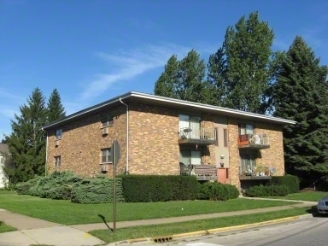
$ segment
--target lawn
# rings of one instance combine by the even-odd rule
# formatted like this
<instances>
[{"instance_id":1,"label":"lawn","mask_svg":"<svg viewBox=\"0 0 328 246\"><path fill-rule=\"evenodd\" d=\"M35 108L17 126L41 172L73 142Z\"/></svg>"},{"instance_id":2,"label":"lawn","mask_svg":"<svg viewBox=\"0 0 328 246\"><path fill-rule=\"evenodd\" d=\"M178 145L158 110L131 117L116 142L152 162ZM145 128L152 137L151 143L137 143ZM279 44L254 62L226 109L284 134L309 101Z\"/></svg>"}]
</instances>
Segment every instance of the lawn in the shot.
<instances>
[{"instance_id":1,"label":"lawn","mask_svg":"<svg viewBox=\"0 0 328 246\"><path fill-rule=\"evenodd\" d=\"M25 195L9 194L0 194L0 208L33 217L38 218L57 223L69 225L75 224L102 223L101 215L109 222L112 221L112 212L113 204L78 204L68 201L47 199ZM167 202L145 203L121 203L117 204L117 221L123 221L147 219L171 217L222 212L236 211L259 208L289 205L294 203L282 201L254 200L246 199L234 199L225 202L209 201L185 201Z\"/></svg>"},{"instance_id":2,"label":"lawn","mask_svg":"<svg viewBox=\"0 0 328 246\"><path fill-rule=\"evenodd\" d=\"M326 197L328 196L328 193L326 192L322 192L316 191L318 192L302 192L290 194L286 196L282 197L276 197L274 198L285 199L294 200L311 201L319 201L321 198Z\"/></svg>"},{"instance_id":3,"label":"lawn","mask_svg":"<svg viewBox=\"0 0 328 246\"><path fill-rule=\"evenodd\" d=\"M17 230L13 227L7 225L1 221L0 222L0 233L8 232L13 231Z\"/></svg>"},{"instance_id":4,"label":"lawn","mask_svg":"<svg viewBox=\"0 0 328 246\"><path fill-rule=\"evenodd\" d=\"M169 224L144 226L132 227L117 229L115 233L108 230L98 230L92 231L89 233L95 236L108 243L123 240L136 238L151 237L164 236L201 230L205 230L225 227L230 226L247 224L266 221L271 220L304 214L310 213L310 208L295 208L286 210L256 214L248 215L236 216L194 221L192 222L185 222L175 223Z\"/></svg>"}]
</instances>

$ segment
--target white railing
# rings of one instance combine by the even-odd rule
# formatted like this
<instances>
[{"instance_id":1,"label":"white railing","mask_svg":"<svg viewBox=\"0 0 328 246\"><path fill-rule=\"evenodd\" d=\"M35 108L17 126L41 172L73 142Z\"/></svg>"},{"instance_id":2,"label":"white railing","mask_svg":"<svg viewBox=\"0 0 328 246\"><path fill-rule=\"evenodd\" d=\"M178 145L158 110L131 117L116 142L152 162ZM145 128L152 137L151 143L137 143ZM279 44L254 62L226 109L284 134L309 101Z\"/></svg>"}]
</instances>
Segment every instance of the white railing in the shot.
<instances>
[{"instance_id":1,"label":"white railing","mask_svg":"<svg viewBox=\"0 0 328 246\"><path fill-rule=\"evenodd\" d=\"M181 128L179 131L179 138L182 139L191 139L208 140L216 140L216 129L212 128L213 129L205 128L191 128L187 127L185 128Z\"/></svg>"}]
</instances>

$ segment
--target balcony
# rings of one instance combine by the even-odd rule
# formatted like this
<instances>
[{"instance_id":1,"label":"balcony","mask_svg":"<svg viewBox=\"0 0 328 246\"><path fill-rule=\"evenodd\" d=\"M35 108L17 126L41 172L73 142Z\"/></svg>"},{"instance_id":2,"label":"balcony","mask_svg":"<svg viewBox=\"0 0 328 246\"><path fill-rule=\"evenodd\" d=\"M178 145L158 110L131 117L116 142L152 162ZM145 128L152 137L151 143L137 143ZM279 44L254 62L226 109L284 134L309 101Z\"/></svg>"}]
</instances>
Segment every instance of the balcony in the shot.
<instances>
[{"instance_id":1,"label":"balcony","mask_svg":"<svg viewBox=\"0 0 328 246\"><path fill-rule=\"evenodd\" d=\"M269 136L266 134L245 134L243 135L239 135L238 138L238 147L240 148L259 149L266 149L270 148L269 140Z\"/></svg>"},{"instance_id":2,"label":"balcony","mask_svg":"<svg viewBox=\"0 0 328 246\"><path fill-rule=\"evenodd\" d=\"M240 177L239 175L240 180L264 180L271 179L271 175L275 173L277 169L273 168L269 168L268 166L254 165L255 166L240 167Z\"/></svg>"},{"instance_id":3,"label":"balcony","mask_svg":"<svg viewBox=\"0 0 328 246\"><path fill-rule=\"evenodd\" d=\"M179 131L179 141L178 139L179 144L188 144L207 145L211 145L216 143L217 139L216 129L194 128L181 128Z\"/></svg>"},{"instance_id":4,"label":"balcony","mask_svg":"<svg viewBox=\"0 0 328 246\"><path fill-rule=\"evenodd\" d=\"M190 165L185 165L182 163L180 163L180 175L195 176L197 179L198 180L206 181L211 180L216 180L218 179L217 174L217 170L216 165L196 165L188 164Z\"/></svg>"}]
</instances>

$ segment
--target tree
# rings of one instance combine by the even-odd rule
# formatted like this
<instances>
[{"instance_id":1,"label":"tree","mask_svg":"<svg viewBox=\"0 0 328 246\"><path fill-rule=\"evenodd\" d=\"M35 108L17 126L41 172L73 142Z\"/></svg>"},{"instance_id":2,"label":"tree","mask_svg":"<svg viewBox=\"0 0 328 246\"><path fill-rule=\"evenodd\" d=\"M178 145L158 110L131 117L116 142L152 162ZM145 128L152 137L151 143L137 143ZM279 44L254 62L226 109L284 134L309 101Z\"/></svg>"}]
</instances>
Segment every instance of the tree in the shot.
<instances>
[{"instance_id":1,"label":"tree","mask_svg":"<svg viewBox=\"0 0 328 246\"><path fill-rule=\"evenodd\" d=\"M203 98L201 93L203 89L203 79L205 75L206 66L204 61L200 59L200 55L194 50L191 50L187 55L187 56L180 61L178 61L176 56L174 55L169 59L165 67L164 71L156 82L155 87L154 93L157 95L197 102L202 102Z\"/></svg>"},{"instance_id":2,"label":"tree","mask_svg":"<svg viewBox=\"0 0 328 246\"><path fill-rule=\"evenodd\" d=\"M54 89L51 94L48 101L47 108L47 122L50 122L64 118L66 113L65 114L65 110L61 102L61 99L57 89Z\"/></svg>"},{"instance_id":3,"label":"tree","mask_svg":"<svg viewBox=\"0 0 328 246\"><path fill-rule=\"evenodd\" d=\"M45 99L39 88L36 88L28 99L27 104L20 107L20 115L15 115L15 120L11 121L12 133L6 138L10 154L11 152L11 160L13 168L8 172L11 182L15 183L29 180L36 175L41 175L44 173L45 163L45 133L40 129L46 122L46 116Z\"/></svg>"},{"instance_id":4,"label":"tree","mask_svg":"<svg viewBox=\"0 0 328 246\"><path fill-rule=\"evenodd\" d=\"M173 98L178 98L178 96L175 91L176 87L176 83L178 79L179 66L179 62L176 55L172 55L167 62L165 66L164 71L160 76L156 83L155 82L155 87L154 91L155 95L158 95Z\"/></svg>"},{"instance_id":5,"label":"tree","mask_svg":"<svg viewBox=\"0 0 328 246\"><path fill-rule=\"evenodd\" d=\"M271 80L274 79L274 72L272 68L274 63L275 53L272 52L271 47L273 42L274 34L266 22L260 21L258 12L252 12L247 19L243 16L234 27L230 26L226 29L225 39L222 48L215 54L211 56L208 65L209 74L208 83L220 90L215 100L221 105L228 107L250 112L263 113L267 110L265 106L268 97L267 93L270 87Z\"/></svg>"},{"instance_id":6,"label":"tree","mask_svg":"<svg viewBox=\"0 0 328 246\"><path fill-rule=\"evenodd\" d=\"M283 130L286 169L288 173L297 174L300 176L309 178L309 174L314 178L324 175L328 175L328 154L327 150L328 146L328 103L327 82L326 80L328 72L327 67L319 65L320 59L316 58L314 53L301 37L296 37L289 49L282 64L278 79L273 88L273 105L275 109L274 116L290 119L298 122L294 125L286 125Z\"/></svg>"}]
</instances>

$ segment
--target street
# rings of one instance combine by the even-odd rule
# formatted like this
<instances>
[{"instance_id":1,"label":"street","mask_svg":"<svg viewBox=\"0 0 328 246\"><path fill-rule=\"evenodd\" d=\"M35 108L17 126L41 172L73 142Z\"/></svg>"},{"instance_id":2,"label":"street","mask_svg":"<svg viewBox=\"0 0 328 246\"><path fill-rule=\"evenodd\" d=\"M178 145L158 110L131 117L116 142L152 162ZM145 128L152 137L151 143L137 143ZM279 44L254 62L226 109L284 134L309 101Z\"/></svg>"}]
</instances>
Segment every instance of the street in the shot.
<instances>
[{"instance_id":1,"label":"street","mask_svg":"<svg viewBox=\"0 0 328 246\"><path fill-rule=\"evenodd\" d=\"M306 218L282 224L273 225L257 228L250 228L238 231L229 232L212 235L182 239L181 240L172 242L164 245L199 246L289 246L293 245L302 246L323 246L328 245L327 229L328 227L328 217L315 217L311 218Z\"/></svg>"}]
</instances>

